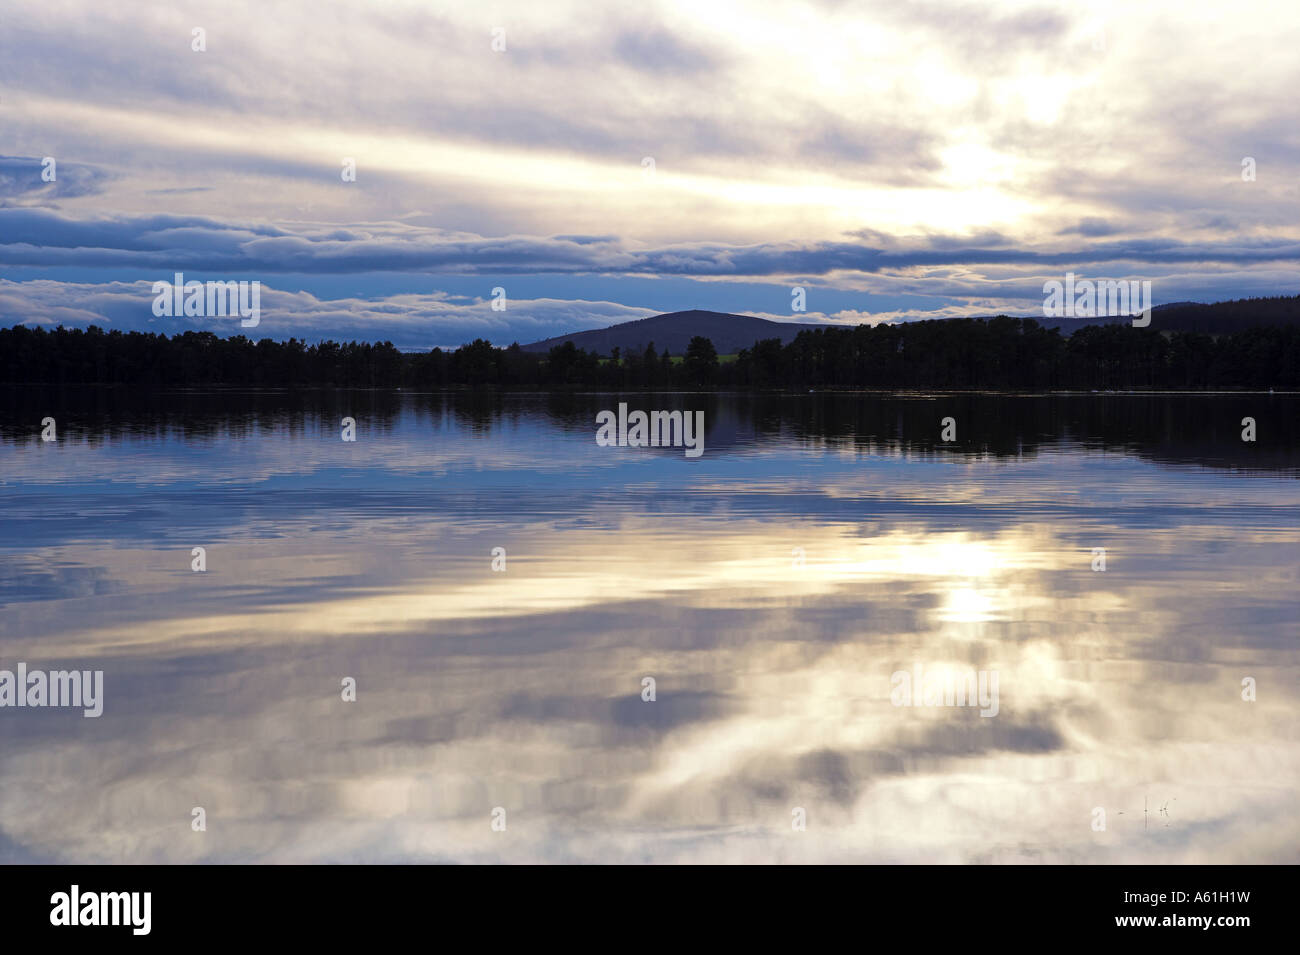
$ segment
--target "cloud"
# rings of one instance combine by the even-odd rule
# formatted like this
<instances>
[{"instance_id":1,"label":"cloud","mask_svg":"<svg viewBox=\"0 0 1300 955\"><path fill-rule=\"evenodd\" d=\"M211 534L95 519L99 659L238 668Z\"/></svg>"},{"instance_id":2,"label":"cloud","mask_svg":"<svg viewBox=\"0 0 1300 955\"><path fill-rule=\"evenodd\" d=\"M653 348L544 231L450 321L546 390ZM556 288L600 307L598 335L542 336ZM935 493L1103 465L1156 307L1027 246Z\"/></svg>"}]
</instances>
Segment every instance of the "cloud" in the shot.
<instances>
[{"instance_id":1,"label":"cloud","mask_svg":"<svg viewBox=\"0 0 1300 955\"><path fill-rule=\"evenodd\" d=\"M55 205L56 200L84 197L101 192L113 177L107 170L84 164L58 161L57 157L28 157L0 156L0 208L33 205ZM46 175L54 175L53 181L46 181Z\"/></svg>"},{"instance_id":2,"label":"cloud","mask_svg":"<svg viewBox=\"0 0 1300 955\"><path fill-rule=\"evenodd\" d=\"M666 72L676 75L716 68L720 59L714 54L686 43L663 28L651 26L647 28L624 30L616 36L613 46L613 53L622 63L636 69L652 73Z\"/></svg>"},{"instance_id":3,"label":"cloud","mask_svg":"<svg viewBox=\"0 0 1300 955\"><path fill-rule=\"evenodd\" d=\"M1118 231L1118 227L1112 223L1104 219L1096 217L1086 217L1076 224L1060 230L1058 234L1063 235L1077 234L1089 237L1097 237L1111 235Z\"/></svg>"},{"instance_id":4,"label":"cloud","mask_svg":"<svg viewBox=\"0 0 1300 955\"><path fill-rule=\"evenodd\" d=\"M479 337L499 345L524 344L553 336L647 317L653 310L609 302L544 299L508 300L506 311L493 311L488 300L452 301L442 293L404 294L368 299L351 298L323 299L304 291L287 291L263 284L260 324L252 329L241 328L239 318L155 317L152 312L154 297L151 282L71 283L43 280L20 282L0 280L0 324L81 327L92 325L124 331L142 331L172 335L190 331L212 330L224 335L244 334L252 338L389 341L402 350L425 350L435 347L453 348Z\"/></svg>"},{"instance_id":5,"label":"cloud","mask_svg":"<svg viewBox=\"0 0 1300 955\"><path fill-rule=\"evenodd\" d=\"M821 276L839 272L875 273L921 267L1023 265L1064 267L1127 263L1162 265L1193 263L1251 264L1300 261L1300 238L1233 237L1215 241L1185 241L1169 238L1131 238L1052 248L1011 247L1007 238L992 230L972 236L929 235L879 248L857 242L767 243L747 246L702 242L643 249L611 236L477 236L394 222L359 224L351 227L283 226L161 214L78 219L43 208L0 208L0 264L12 266L115 266L166 271L186 268L259 273L444 272L463 274L505 274L530 272L679 275L708 277Z\"/></svg>"}]
</instances>

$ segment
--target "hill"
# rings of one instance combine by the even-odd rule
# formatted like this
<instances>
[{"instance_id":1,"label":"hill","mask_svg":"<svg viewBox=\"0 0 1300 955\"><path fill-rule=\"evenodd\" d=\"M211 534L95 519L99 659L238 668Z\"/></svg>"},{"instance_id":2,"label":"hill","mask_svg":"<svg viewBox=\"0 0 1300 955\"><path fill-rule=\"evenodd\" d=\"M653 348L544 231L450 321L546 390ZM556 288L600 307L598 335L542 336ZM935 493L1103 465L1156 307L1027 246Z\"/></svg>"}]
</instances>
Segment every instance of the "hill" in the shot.
<instances>
[{"instance_id":1,"label":"hill","mask_svg":"<svg viewBox=\"0 0 1300 955\"><path fill-rule=\"evenodd\" d=\"M571 341L578 348L608 357L615 346L625 354L642 350L652 342L659 353L667 350L677 356L684 354L692 337L702 336L711 340L718 354L732 354L761 340L776 338L787 344L803 329L824 327L823 323L798 324L772 321L751 316L699 310L690 310L659 315L598 329L559 336L521 346L523 351L544 354L553 347Z\"/></svg>"},{"instance_id":2,"label":"hill","mask_svg":"<svg viewBox=\"0 0 1300 955\"><path fill-rule=\"evenodd\" d=\"M1191 332L1216 335L1230 334L1244 328L1258 326L1300 326L1300 296L1276 296L1228 301L1209 304L1182 302L1157 305L1152 310L1152 328L1162 332ZM1032 315L1042 326L1059 328L1063 334L1070 334L1078 328L1086 325L1127 324L1130 319L1113 317L1082 318L1047 318Z\"/></svg>"},{"instance_id":3,"label":"hill","mask_svg":"<svg viewBox=\"0 0 1300 955\"><path fill-rule=\"evenodd\" d=\"M624 354L642 351L652 341L660 354L666 349L674 355L683 355L691 338L698 335L711 339L718 354L733 354L752 347L756 341L775 338L787 345L800 331L833 326L815 322L779 322L743 315L702 310L691 310L658 315L609 327L563 335L521 346L524 352L546 354L552 347L571 341L579 348L608 357L615 346ZM1300 296L1276 296L1205 304L1182 301L1153 307L1152 327L1163 332L1194 332L1217 335L1228 334L1252 326L1300 326ZM1060 329L1066 336L1087 325L1128 324L1130 319L1120 317L1054 318L1030 315L1041 326Z\"/></svg>"}]
</instances>

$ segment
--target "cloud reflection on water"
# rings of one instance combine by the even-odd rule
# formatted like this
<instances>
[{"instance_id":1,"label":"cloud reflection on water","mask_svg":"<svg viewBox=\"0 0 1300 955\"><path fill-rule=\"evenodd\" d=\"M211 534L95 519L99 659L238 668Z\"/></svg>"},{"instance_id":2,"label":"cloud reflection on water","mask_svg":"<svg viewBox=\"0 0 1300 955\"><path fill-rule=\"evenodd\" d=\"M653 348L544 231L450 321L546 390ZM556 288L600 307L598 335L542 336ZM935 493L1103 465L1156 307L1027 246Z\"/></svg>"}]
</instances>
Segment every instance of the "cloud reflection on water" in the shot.
<instances>
[{"instance_id":1,"label":"cloud reflection on water","mask_svg":"<svg viewBox=\"0 0 1300 955\"><path fill-rule=\"evenodd\" d=\"M793 438L738 446L691 467L677 458L606 454L538 410L483 430L446 423L433 440L406 411L376 449L335 447L328 428L222 438L208 451L176 436L83 446L5 448L0 561L0 665L90 665L106 670L107 709L99 721L46 711L0 711L0 858L66 861L943 861L1169 862L1296 861L1297 595L1300 487L1290 474L1263 476L1155 464L1133 454L1050 442L1035 458L910 457L902 450L853 455ZM916 665L999 671L1000 712L891 706L890 674ZM1143 797L1171 801L1171 816L1141 827ZM209 572L189 572L189 546L209 546ZM491 573L489 551L499 544L509 555L505 574ZM338 700L343 675L357 677L358 703ZM189 831L191 806L208 809L208 832ZM508 832L489 830L491 807L508 808ZM1257 678L1259 702L1240 701L1241 677ZM1092 546L1108 548L1107 573L1090 571ZM808 832L790 830L794 806L808 810ZM645 675L659 681L656 703L639 698ZM1107 832L1091 830L1093 807L1107 808Z\"/></svg>"}]
</instances>

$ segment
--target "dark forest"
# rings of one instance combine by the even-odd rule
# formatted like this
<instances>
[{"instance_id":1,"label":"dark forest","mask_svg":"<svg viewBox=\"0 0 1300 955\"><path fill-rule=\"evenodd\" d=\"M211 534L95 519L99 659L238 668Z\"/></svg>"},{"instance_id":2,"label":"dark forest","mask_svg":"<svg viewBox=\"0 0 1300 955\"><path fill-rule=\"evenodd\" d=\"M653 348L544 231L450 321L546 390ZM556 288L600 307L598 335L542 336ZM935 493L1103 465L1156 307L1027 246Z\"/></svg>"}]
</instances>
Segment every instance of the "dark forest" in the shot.
<instances>
[{"instance_id":1,"label":"dark forest","mask_svg":"<svg viewBox=\"0 0 1300 955\"><path fill-rule=\"evenodd\" d=\"M278 341L191 331L175 335L84 329L0 328L0 383L113 384L152 387L222 386L285 387L304 385L355 387L546 389L718 389L722 390L855 389L1115 390L1120 389L1292 389L1300 387L1300 325L1258 325L1219 335L1116 324L1082 326L1068 334L1030 319L1001 316L990 319L956 319L808 330L784 346L774 338L720 359L709 340L698 336L680 358L656 351L653 344L628 354L596 355L567 343L544 354L527 354L516 344L503 349L481 339L453 350L402 353L390 343Z\"/></svg>"}]
</instances>

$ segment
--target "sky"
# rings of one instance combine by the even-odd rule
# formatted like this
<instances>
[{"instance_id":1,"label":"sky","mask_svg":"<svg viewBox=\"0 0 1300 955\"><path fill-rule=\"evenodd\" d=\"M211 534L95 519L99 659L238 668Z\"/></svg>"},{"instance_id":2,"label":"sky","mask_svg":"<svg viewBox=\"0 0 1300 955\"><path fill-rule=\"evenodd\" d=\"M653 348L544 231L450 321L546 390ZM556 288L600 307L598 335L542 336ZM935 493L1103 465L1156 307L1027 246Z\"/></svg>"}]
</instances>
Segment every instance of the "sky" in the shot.
<instances>
[{"instance_id":1,"label":"sky","mask_svg":"<svg viewBox=\"0 0 1300 955\"><path fill-rule=\"evenodd\" d=\"M565 2L242 2L149 4L125 0L11 0L0 7L0 322L285 338L387 340L403 348L453 347L478 337L503 346L694 307L789 321L878 322L965 315L1042 314L1044 282L1078 277L1151 281L1154 302L1209 301L1300 292L1300 7L1290 2L955 2ZM153 284L185 280L260 282L260 324L243 329L237 316L155 316ZM793 312L793 288L805 289L806 312Z\"/></svg>"}]
</instances>

